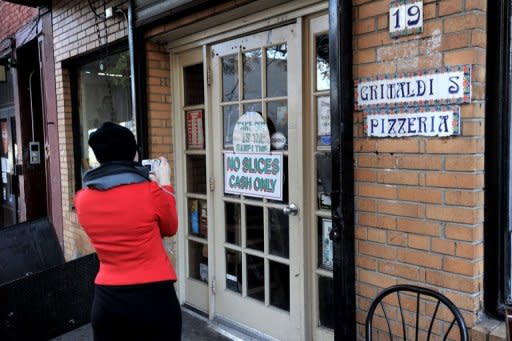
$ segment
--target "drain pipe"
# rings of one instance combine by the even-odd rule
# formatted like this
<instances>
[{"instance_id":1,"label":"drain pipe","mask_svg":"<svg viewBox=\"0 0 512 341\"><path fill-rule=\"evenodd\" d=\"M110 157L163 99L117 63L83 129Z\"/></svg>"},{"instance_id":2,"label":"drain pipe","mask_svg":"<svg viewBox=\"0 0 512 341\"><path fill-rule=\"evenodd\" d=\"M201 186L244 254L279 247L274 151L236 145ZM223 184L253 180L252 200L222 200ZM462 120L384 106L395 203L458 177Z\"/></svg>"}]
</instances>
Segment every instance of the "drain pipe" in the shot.
<instances>
[{"instance_id":1,"label":"drain pipe","mask_svg":"<svg viewBox=\"0 0 512 341\"><path fill-rule=\"evenodd\" d=\"M334 248L334 264L333 279L336 290L334 296L335 318L334 341L357 340L356 324L355 279L354 196L353 141L353 94L352 57L353 53L352 48L353 37L352 32L352 0L329 0L329 53L330 77L331 143L332 167L332 208L333 226L330 235Z\"/></svg>"},{"instance_id":2,"label":"drain pipe","mask_svg":"<svg viewBox=\"0 0 512 341\"><path fill-rule=\"evenodd\" d=\"M128 39L129 45L130 67L130 73L131 77L130 81L131 85L131 100L132 118L137 125L137 94L136 90L135 61L134 23L133 12L133 0L130 0L128 6L128 13L127 17L128 23Z\"/></svg>"},{"instance_id":3,"label":"drain pipe","mask_svg":"<svg viewBox=\"0 0 512 341\"><path fill-rule=\"evenodd\" d=\"M32 77L35 71L34 70L30 72L29 77L29 91L30 109L31 116L32 132L32 141L30 142L34 142L35 139L34 134L34 119L33 106L32 87Z\"/></svg>"}]
</instances>

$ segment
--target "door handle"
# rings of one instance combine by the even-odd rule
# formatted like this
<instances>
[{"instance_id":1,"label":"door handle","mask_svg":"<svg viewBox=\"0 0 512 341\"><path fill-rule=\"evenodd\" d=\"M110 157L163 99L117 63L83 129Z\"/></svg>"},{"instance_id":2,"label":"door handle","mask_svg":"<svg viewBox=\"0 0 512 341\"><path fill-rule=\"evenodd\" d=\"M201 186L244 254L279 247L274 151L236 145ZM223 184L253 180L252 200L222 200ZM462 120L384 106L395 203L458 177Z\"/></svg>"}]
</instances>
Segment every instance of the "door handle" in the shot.
<instances>
[{"instance_id":1,"label":"door handle","mask_svg":"<svg viewBox=\"0 0 512 341\"><path fill-rule=\"evenodd\" d=\"M294 204L292 203L282 209L283 213L289 216L295 216L298 214L299 210L299 208Z\"/></svg>"}]
</instances>

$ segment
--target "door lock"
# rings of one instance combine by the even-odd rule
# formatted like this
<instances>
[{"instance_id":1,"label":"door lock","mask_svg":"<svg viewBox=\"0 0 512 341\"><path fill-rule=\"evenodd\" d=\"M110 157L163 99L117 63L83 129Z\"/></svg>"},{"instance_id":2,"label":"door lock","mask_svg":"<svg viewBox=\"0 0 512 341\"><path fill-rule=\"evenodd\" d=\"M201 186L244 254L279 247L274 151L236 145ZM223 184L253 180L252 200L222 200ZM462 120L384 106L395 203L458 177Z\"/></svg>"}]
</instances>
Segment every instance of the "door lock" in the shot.
<instances>
[{"instance_id":1,"label":"door lock","mask_svg":"<svg viewBox=\"0 0 512 341\"><path fill-rule=\"evenodd\" d=\"M295 216L298 214L299 208L294 204L292 203L282 209L283 213L289 216Z\"/></svg>"}]
</instances>

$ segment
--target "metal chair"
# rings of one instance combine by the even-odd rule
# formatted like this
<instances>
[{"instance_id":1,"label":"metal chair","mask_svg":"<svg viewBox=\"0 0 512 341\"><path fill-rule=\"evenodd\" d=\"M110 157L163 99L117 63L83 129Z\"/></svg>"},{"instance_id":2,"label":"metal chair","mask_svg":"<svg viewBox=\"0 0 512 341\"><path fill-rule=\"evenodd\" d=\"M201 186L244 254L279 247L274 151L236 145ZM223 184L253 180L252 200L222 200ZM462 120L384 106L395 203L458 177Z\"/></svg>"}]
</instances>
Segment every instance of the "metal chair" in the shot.
<instances>
[{"instance_id":1,"label":"metal chair","mask_svg":"<svg viewBox=\"0 0 512 341\"><path fill-rule=\"evenodd\" d=\"M505 319L506 329L507 341L512 341L512 307L510 306L506 306L505 309Z\"/></svg>"},{"instance_id":2,"label":"metal chair","mask_svg":"<svg viewBox=\"0 0 512 341\"><path fill-rule=\"evenodd\" d=\"M389 336L388 340L393 341L395 336L397 340L414 340L418 341L421 334L421 340L429 340L434 335L436 339L448 340L450 333L457 334L452 330L456 322L458 326L460 341L469 341L467 328L462 315L456 306L445 296L440 293L430 289L411 285L396 285L383 290L374 300L369 309L366 320L366 341L372 341L372 325L376 316L375 312L379 305L382 309L385 324L382 315L378 316L380 323L378 329ZM390 320L387 316L392 315L396 317ZM437 320L436 328L432 328ZM455 337L451 334L450 341ZM383 302L386 297L388 302Z\"/></svg>"}]
</instances>

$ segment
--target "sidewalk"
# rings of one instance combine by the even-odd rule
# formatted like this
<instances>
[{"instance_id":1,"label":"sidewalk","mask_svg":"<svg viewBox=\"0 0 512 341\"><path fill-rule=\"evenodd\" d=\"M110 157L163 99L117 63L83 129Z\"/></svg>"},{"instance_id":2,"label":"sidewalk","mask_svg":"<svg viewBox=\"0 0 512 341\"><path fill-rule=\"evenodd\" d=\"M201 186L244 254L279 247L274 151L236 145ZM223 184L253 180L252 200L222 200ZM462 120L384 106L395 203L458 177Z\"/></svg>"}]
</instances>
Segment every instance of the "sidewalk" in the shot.
<instances>
[{"instance_id":1,"label":"sidewalk","mask_svg":"<svg viewBox=\"0 0 512 341\"><path fill-rule=\"evenodd\" d=\"M210 341L245 340L249 340L253 338L241 338L218 327L202 316L185 308L182 308L182 316L183 320L182 329L182 341L201 341L206 340ZM92 329L90 323L51 340L49 341L93 341Z\"/></svg>"}]
</instances>

